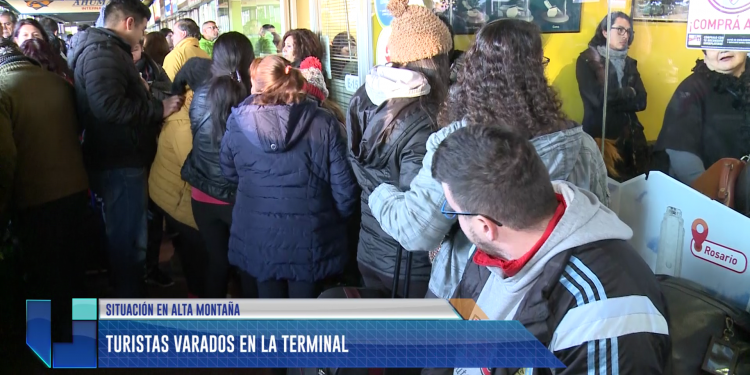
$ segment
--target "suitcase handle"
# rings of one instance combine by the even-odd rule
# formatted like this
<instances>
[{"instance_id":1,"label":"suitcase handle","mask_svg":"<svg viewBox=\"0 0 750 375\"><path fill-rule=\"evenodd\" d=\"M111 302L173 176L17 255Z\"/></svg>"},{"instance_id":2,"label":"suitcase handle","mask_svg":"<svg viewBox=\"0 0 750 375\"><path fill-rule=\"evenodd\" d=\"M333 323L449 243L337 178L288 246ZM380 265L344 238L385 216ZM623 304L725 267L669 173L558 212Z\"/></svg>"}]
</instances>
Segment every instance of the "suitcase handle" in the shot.
<instances>
[{"instance_id":1,"label":"suitcase handle","mask_svg":"<svg viewBox=\"0 0 750 375\"><path fill-rule=\"evenodd\" d=\"M392 288L391 298L395 299L397 296L398 285L400 276L401 262L403 251L403 247L399 246L397 252L397 256L396 263L394 268L394 272ZM408 298L408 295L410 287L410 278L413 254L407 250L405 277L403 293L403 298Z\"/></svg>"}]
</instances>

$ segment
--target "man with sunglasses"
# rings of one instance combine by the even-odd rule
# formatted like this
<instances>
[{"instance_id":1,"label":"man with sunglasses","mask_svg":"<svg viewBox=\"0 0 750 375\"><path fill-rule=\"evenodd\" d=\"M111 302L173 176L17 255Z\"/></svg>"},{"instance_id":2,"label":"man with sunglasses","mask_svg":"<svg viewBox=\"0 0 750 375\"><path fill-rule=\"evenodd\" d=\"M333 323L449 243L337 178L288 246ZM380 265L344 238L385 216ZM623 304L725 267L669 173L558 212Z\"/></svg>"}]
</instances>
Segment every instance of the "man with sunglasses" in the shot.
<instances>
[{"instance_id":1,"label":"man with sunglasses","mask_svg":"<svg viewBox=\"0 0 750 375\"><path fill-rule=\"evenodd\" d=\"M497 127L468 126L454 132L441 143L434 155L432 170L434 178L441 183L447 200L441 211L449 217L457 216L462 230L477 247L453 298L472 298L489 320L518 320L562 361L568 368L556 370L555 374L661 374L671 352L665 301L655 276L628 243L633 231L591 193L562 181L551 182L545 165L529 141L520 136ZM548 369L455 369L458 374L551 374ZM423 373L453 373L455 370L427 370Z\"/></svg>"}]
</instances>

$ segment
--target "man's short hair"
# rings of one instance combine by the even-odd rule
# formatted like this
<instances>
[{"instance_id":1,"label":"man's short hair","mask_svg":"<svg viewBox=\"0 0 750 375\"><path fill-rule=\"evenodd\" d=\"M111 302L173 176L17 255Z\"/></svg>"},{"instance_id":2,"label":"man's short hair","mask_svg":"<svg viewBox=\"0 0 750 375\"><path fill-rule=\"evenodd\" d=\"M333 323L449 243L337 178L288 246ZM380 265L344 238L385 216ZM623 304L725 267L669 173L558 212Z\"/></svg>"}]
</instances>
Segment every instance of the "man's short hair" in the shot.
<instances>
[{"instance_id":1,"label":"man's short hair","mask_svg":"<svg viewBox=\"0 0 750 375\"><path fill-rule=\"evenodd\" d=\"M189 18L185 18L176 22L174 27L187 33L187 37L200 38L201 36L201 31L196 22Z\"/></svg>"},{"instance_id":2,"label":"man's short hair","mask_svg":"<svg viewBox=\"0 0 750 375\"><path fill-rule=\"evenodd\" d=\"M8 11L2 11L4 12L0 13L0 16L6 16L10 18L11 22L15 24L16 23L18 22L18 19L15 13Z\"/></svg>"},{"instance_id":3,"label":"man's short hair","mask_svg":"<svg viewBox=\"0 0 750 375\"><path fill-rule=\"evenodd\" d=\"M149 20L151 17L151 13L148 7L139 0L110 0L104 11L104 23L109 24L119 22L130 17L134 18L136 22L140 22L143 20Z\"/></svg>"},{"instance_id":4,"label":"man's short hair","mask_svg":"<svg viewBox=\"0 0 750 375\"><path fill-rule=\"evenodd\" d=\"M271 29L275 29L275 26L271 24L264 24L262 27L262 29L267 31Z\"/></svg>"},{"instance_id":5,"label":"man's short hair","mask_svg":"<svg viewBox=\"0 0 750 375\"><path fill-rule=\"evenodd\" d=\"M162 28L159 32L164 36L166 37L171 33L173 33L171 29L167 28Z\"/></svg>"},{"instance_id":6,"label":"man's short hair","mask_svg":"<svg viewBox=\"0 0 750 375\"><path fill-rule=\"evenodd\" d=\"M526 139L499 126L469 125L454 132L441 142L434 155L432 169L433 178L448 185L454 200L463 212L485 215L514 230L532 229L544 219L554 213L558 204L547 168L537 153L533 145Z\"/></svg>"},{"instance_id":7,"label":"man's short hair","mask_svg":"<svg viewBox=\"0 0 750 375\"><path fill-rule=\"evenodd\" d=\"M57 22L50 18L46 17L42 17L38 20L40 24L48 34L51 38L55 33L59 32L59 27Z\"/></svg>"},{"instance_id":8,"label":"man's short hair","mask_svg":"<svg viewBox=\"0 0 750 375\"><path fill-rule=\"evenodd\" d=\"M209 24L213 24L216 25L216 22L211 20L207 21L202 24L202 27L204 27Z\"/></svg>"}]
</instances>

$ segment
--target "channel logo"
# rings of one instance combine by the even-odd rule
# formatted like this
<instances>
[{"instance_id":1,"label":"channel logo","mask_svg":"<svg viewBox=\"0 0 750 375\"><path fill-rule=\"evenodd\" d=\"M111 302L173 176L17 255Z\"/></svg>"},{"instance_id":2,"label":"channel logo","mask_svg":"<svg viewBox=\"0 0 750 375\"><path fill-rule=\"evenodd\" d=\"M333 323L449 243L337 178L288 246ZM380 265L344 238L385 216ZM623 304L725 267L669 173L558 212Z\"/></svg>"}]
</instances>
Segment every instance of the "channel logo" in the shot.
<instances>
[{"instance_id":1,"label":"channel logo","mask_svg":"<svg viewBox=\"0 0 750 375\"><path fill-rule=\"evenodd\" d=\"M693 238L690 245L692 254L696 257L703 260L736 273L743 274L747 269L747 258L743 252L711 241L707 239L709 231L706 221L702 219L696 219L692 225L692 234Z\"/></svg>"},{"instance_id":2,"label":"channel logo","mask_svg":"<svg viewBox=\"0 0 750 375\"><path fill-rule=\"evenodd\" d=\"M72 320L73 343L51 343L51 300L26 300L26 344L40 359L49 368L57 368L80 369L97 367L97 299L73 299Z\"/></svg>"}]
</instances>

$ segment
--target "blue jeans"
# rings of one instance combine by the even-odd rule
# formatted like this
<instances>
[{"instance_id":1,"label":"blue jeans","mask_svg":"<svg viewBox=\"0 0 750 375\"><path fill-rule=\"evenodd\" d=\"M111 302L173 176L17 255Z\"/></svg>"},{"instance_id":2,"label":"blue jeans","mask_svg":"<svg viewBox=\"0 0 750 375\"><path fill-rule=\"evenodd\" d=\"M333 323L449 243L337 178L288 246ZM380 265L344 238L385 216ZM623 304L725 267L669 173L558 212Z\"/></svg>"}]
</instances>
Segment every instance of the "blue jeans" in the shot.
<instances>
[{"instance_id":1,"label":"blue jeans","mask_svg":"<svg viewBox=\"0 0 750 375\"><path fill-rule=\"evenodd\" d=\"M106 228L107 248L111 273L115 288L115 298L138 298L144 295L143 275L144 271L147 243L147 208L148 202L147 181L148 175L145 168L124 168L92 172L90 176L91 190L103 200L103 214Z\"/></svg>"}]
</instances>

